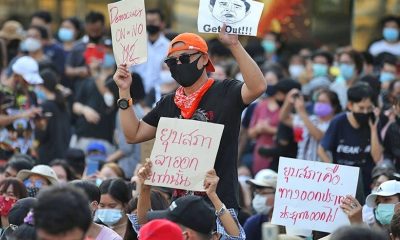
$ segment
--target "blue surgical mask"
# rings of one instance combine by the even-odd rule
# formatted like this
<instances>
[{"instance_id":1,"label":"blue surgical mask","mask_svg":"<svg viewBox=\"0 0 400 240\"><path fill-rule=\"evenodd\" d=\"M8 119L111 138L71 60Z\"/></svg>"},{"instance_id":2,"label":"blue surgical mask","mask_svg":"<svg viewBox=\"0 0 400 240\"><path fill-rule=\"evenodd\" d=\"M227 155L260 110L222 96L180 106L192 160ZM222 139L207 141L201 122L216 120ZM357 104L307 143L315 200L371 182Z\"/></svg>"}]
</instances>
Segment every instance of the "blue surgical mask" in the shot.
<instances>
[{"instance_id":1,"label":"blue surgical mask","mask_svg":"<svg viewBox=\"0 0 400 240\"><path fill-rule=\"evenodd\" d=\"M74 31L70 29L66 28L60 28L58 32L58 36L61 41L64 42L69 42L73 40L74 38Z\"/></svg>"},{"instance_id":2,"label":"blue surgical mask","mask_svg":"<svg viewBox=\"0 0 400 240\"><path fill-rule=\"evenodd\" d=\"M397 41L399 37L399 31L398 29L386 27L386 28L383 29L383 36L386 41L393 42Z\"/></svg>"},{"instance_id":3,"label":"blue surgical mask","mask_svg":"<svg viewBox=\"0 0 400 240\"><path fill-rule=\"evenodd\" d=\"M390 224L393 217L394 213L395 204L386 204L380 203L375 210L375 214L377 221L378 221L383 225L388 225Z\"/></svg>"},{"instance_id":4,"label":"blue surgical mask","mask_svg":"<svg viewBox=\"0 0 400 240\"><path fill-rule=\"evenodd\" d=\"M120 209L97 209L95 215L95 219L98 219L103 223L110 227L114 225L120 221L122 217L122 210Z\"/></svg>"},{"instance_id":5,"label":"blue surgical mask","mask_svg":"<svg viewBox=\"0 0 400 240\"><path fill-rule=\"evenodd\" d=\"M315 77L326 76L328 73L328 66L324 64L323 64L316 63L312 65L313 72L313 76Z\"/></svg>"},{"instance_id":6,"label":"blue surgical mask","mask_svg":"<svg viewBox=\"0 0 400 240\"><path fill-rule=\"evenodd\" d=\"M275 42L268 40L263 40L262 43L262 45L264 49L267 53L271 53L275 52L276 48Z\"/></svg>"},{"instance_id":7,"label":"blue surgical mask","mask_svg":"<svg viewBox=\"0 0 400 240\"><path fill-rule=\"evenodd\" d=\"M381 72L379 79L381 83L389 82L395 80L396 78L396 77L393 73L387 72Z\"/></svg>"},{"instance_id":8,"label":"blue surgical mask","mask_svg":"<svg viewBox=\"0 0 400 240\"><path fill-rule=\"evenodd\" d=\"M355 71L354 65L348 64L344 64L344 63L339 65L340 71L341 76L346 80L350 80L354 75Z\"/></svg>"},{"instance_id":9,"label":"blue surgical mask","mask_svg":"<svg viewBox=\"0 0 400 240\"><path fill-rule=\"evenodd\" d=\"M104 67L102 68L110 68L114 67L116 63L113 54L110 53L106 53L104 56L103 62L102 66Z\"/></svg>"}]
</instances>

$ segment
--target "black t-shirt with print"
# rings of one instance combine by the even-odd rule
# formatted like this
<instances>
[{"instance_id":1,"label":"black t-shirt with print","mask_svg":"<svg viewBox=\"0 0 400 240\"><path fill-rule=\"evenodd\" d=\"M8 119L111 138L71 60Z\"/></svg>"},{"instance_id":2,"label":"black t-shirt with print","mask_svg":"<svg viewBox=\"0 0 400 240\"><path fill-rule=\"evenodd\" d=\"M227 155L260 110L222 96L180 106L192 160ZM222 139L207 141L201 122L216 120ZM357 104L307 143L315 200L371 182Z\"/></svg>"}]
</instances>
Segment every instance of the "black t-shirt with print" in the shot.
<instances>
[{"instance_id":1,"label":"black t-shirt with print","mask_svg":"<svg viewBox=\"0 0 400 240\"><path fill-rule=\"evenodd\" d=\"M214 167L220 179L217 189L217 193L220 198L228 208L239 209L239 204L238 200L239 192L237 169L238 139L242 112L246 106L243 102L241 95L242 82L235 80L225 80L223 81L215 81L208 91L204 95L192 119L200 121L205 121L224 125L224 129ZM180 109L175 105L174 100L175 92L163 97L156 105L156 107L143 118L143 121L152 126L157 127L160 117L181 118Z\"/></svg>"},{"instance_id":2,"label":"black t-shirt with print","mask_svg":"<svg viewBox=\"0 0 400 240\"><path fill-rule=\"evenodd\" d=\"M332 120L320 144L326 150L331 152L333 161L335 163L343 165L360 167L360 175L363 181L358 183L363 185L364 194L366 195L370 192L371 174L373 168L375 164L371 155L370 130L369 126L364 126L360 128L354 128L350 123L347 116L347 113L341 113Z\"/></svg>"}]
</instances>

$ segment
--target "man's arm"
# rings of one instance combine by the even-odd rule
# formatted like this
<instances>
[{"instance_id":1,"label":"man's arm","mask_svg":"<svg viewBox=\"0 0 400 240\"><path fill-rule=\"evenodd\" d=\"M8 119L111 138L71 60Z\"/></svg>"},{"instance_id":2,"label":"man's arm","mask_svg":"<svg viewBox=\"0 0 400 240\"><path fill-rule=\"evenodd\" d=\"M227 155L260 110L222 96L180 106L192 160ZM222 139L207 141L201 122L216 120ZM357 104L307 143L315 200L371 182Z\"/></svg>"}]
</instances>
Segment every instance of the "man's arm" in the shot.
<instances>
[{"instance_id":1,"label":"man's arm","mask_svg":"<svg viewBox=\"0 0 400 240\"><path fill-rule=\"evenodd\" d=\"M131 107L127 109L119 111L121 124L127 143L137 143L146 141L151 139L155 137L156 132L156 128L144 122L139 120ZM119 88L119 94L120 98L130 99L130 86L132 82L132 77L126 65L127 64L120 64L114 76L114 80Z\"/></svg>"},{"instance_id":2,"label":"man's arm","mask_svg":"<svg viewBox=\"0 0 400 240\"><path fill-rule=\"evenodd\" d=\"M381 146L378 134L379 134L378 131L377 124L378 126L378 121L377 119L375 123L373 123L370 121L371 140L371 155L374 162L377 163L381 160L383 152L382 146Z\"/></svg>"},{"instance_id":3,"label":"man's arm","mask_svg":"<svg viewBox=\"0 0 400 240\"><path fill-rule=\"evenodd\" d=\"M138 222L141 226L142 225L148 222L147 217L147 212L151 210L151 200L150 196L151 190L151 186L147 185L144 184L144 182L151 174L151 161L148 160L150 159L146 159L146 162L143 167L139 170L138 175L139 180L140 184L140 192L138 197L137 212Z\"/></svg>"},{"instance_id":4,"label":"man's arm","mask_svg":"<svg viewBox=\"0 0 400 240\"><path fill-rule=\"evenodd\" d=\"M327 163L331 163L332 161L327 153L324 148L320 145L318 147L318 155L321 159L323 162Z\"/></svg>"},{"instance_id":5,"label":"man's arm","mask_svg":"<svg viewBox=\"0 0 400 240\"><path fill-rule=\"evenodd\" d=\"M42 111L41 108L37 108L35 107L30 109L29 109L17 114L13 115L0 114L0 127L4 127L12 123L16 120L23 118L31 119L35 117L36 115L41 114Z\"/></svg>"},{"instance_id":6,"label":"man's arm","mask_svg":"<svg viewBox=\"0 0 400 240\"><path fill-rule=\"evenodd\" d=\"M237 35L226 34L226 26L224 25L219 35L220 41L226 45L230 50L237 62L244 79L244 83L241 90L242 99L244 104L249 104L260 96L266 89L266 82L262 73L260 69L253 59L249 55L245 50L239 41Z\"/></svg>"}]
</instances>

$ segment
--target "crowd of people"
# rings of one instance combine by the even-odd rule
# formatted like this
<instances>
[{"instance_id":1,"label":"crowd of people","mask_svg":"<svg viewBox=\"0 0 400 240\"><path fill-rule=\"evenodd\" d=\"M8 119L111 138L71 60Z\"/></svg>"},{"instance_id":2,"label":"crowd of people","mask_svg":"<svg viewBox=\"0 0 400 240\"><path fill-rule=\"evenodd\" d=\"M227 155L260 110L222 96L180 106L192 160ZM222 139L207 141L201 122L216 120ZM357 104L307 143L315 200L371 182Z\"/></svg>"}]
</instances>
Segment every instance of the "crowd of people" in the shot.
<instances>
[{"instance_id":1,"label":"crowd of people","mask_svg":"<svg viewBox=\"0 0 400 240\"><path fill-rule=\"evenodd\" d=\"M0 240L43 240L64 239L68 240L169 239L235 239L266 240L263 229L272 219L277 182L279 158L283 157L360 167L356 196L346 196L340 206L352 225L329 233L279 226L275 239L400 239L400 174L400 20L399 16L387 16L381 22L382 38L373 42L365 52L358 52L350 46L292 46L281 33L271 32L256 38L239 39L237 35L226 34L224 25L216 38L206 40L194 33L176 33L166 27L163 13L158 9L148 9L146 13L148 62L136 66L116 65L109 28L102 13L90 11L83 21L76 17L65 18L56 29L50 12L38 11L32 15L28 27L15 20L5 21L0 30L0 127ZM151 186L144 183L152 173L152 161L142 154L142 143L154 138L160 117L188 119L223 124L224 128L215 164L204 177L205 193Z\"/></svg>"}]
</instances>

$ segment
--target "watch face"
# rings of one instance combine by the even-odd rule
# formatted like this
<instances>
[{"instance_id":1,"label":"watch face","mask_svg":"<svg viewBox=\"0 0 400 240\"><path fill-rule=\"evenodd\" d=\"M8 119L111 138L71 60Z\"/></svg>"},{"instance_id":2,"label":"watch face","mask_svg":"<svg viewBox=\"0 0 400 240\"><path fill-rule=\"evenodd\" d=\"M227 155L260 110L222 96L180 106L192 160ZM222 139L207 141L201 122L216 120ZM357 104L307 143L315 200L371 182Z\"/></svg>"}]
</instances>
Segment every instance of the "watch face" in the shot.
<instances>
[{"instance_id":1,"label":"watch face","mask_svg":"<svg viewBox=\"0 0 400 240\"><path fill-rule=\"evenodd\" d=\"M127 100L125 99L120 99L118 102L118 106L122 109L127 109L129 106L129 104Z\"/></svg>"}]
</instances>

